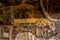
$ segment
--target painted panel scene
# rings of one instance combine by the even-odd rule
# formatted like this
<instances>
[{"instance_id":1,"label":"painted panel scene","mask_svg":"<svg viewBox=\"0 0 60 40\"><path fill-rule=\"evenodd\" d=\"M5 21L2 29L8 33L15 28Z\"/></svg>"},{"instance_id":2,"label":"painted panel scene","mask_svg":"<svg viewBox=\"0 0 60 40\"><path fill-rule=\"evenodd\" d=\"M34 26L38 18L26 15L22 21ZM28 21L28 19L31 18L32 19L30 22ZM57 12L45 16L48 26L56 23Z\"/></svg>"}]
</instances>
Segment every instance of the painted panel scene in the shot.
<instances>
[{"instance_id":1,"label":"painted panel scene","mask_svg":"<svg viewBox=\"0 0 60 40\"><path fill-rule=\"evenodd\" d=\"M0 0L0 40L60 40L60 0Z\"/></svg>"}]
</instances>

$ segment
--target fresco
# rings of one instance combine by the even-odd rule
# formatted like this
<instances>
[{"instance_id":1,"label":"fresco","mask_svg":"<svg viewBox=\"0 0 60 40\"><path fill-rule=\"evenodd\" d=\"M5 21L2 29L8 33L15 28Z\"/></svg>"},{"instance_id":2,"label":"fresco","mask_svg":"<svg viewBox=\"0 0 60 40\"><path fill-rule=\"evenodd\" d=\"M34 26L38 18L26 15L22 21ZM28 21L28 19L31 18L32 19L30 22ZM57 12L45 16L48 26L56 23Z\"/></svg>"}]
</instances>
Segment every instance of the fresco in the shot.
<instances>
[{"instance_id":1,"label":"fresco","mask_svg":"<svg viewBox=\"0 0 60 40\"><path fill-rule=\"evenodd\" d=\"M4 1L0 0L0 27L1 25L0 30L1 40L3 40L5 38L7 40L60 40L60 5L59 7L60 3L60 2L56 0L55 1L53 0L2 0Z\"/></svg>"}]
</instances>

